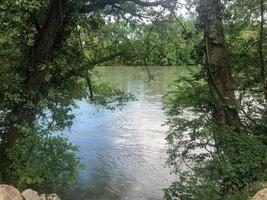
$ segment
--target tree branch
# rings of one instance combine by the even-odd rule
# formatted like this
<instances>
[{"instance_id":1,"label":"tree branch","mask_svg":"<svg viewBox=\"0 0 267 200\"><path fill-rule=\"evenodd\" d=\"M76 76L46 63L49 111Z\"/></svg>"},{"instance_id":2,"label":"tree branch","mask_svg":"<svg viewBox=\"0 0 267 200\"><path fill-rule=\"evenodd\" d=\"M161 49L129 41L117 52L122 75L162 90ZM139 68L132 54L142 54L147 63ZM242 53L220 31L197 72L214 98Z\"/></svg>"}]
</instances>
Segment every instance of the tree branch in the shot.
<instances>
[{"instance_id":1,"label":"tree branch","mask_svg":"<svg viewBox=\"0 0 267 200\"><path fill-rule=\"evenodd\" d=\"M91 102L95 101L94 100L94 96L92 83L91 78L87 75L83 76L80 76L85 79L89 90L89 97Z\"/></svg>"},{"instance_id":2,"label":"tree branch","mask_svg":"<svg viewBox=\"0 0 267 200\"><path fill-rule=\"evenodd\" d=\"M137 5L144 7L154 7L159 6L166 7L166 8L171 6L172 2L174 2L177 0L166 0L150 2L146 1L138 0L125 0L127 1L119 0L104 0L102 1L95 1L91 3L87 4L82 8L82 12L87 13L89 13L98 10L103 9L107 6L110 6L123 3L131 2Z\"/></svg>"},{"instance_id":3,"label":"tree branch","mask_svg":"<svg viewBox=\"0 0 267 200\"><path fill-rule=\"evenodd\" d=\"M117 52L119 53L115 53L108 56L96 59L91 61L87 63L84 63L80 68L76 69L75 69L68 71L68 73L64 75L64 78L65 80L76 76L81 76L83 72L84 73L87 69L87 72L90 68L91 69L96 65L113 59L124 54L123 52Z\"/></svg>"},{"instance_id":4,"label":"tree branch","mask_svg":"<svg viewBox=\"0 0 267 200\"><path fill-rule=\"evenodd\" d=\"M162 1L158 1L150 2L138 0L129 0L129 1L134 3L143 7L159 6L166 7L170 7L172 2L173 2L175 1L166 0Z\"/></svg>"},{"instance_id":5,"label":"tree branch","mask_svg":"<svg viewBox=\"0 0 267 200\"><path fill-rule=\"evenodd\" d=\"M119 53L115 53L108 56L96 59L88 63L87 65L91 65L92 66L108 61L113 59L119 56L121 56L125 54L122 52L117 52Z\"/></svg>"}]
</instances>

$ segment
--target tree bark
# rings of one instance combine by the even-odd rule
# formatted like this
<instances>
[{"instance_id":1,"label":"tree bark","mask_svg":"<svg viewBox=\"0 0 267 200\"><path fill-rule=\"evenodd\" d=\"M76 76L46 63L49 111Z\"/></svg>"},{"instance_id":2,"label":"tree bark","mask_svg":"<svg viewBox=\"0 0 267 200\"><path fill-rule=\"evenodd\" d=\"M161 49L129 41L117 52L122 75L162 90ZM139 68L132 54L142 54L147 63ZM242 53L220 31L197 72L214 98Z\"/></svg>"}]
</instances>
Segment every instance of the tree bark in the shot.
<instances>
[{"instance_id":1,"label":"tree bark","mask_svg":"<svg viewBox=\"0 0 267 200\"><path fill-rule=\"evenodd\" d=\"M228 53L225 43L223 27L222 19L221 2L220 0L202 0L203 12L205 17L204 30L204 34L206 50L206 55L205 55L207 71L208 79L208 83L211 94L215 101L213 105L213 117L216 123L221 126L228 125L234 128L236 132L240 132L241 126L241 122L237 110L237 104L234 91L234 84L232 76Z\"/></svg>"},{"instance_id":2,"label":"tree bark","mask_svg":"<svg viewBox=\"0 0 267 200\"><path fill-rule=\"evenodd\" d=\"M265 21L264 16L265 13L264 0L260 0L259 5L260 3L260 26L259 43L259 47L258 45L259 53L260 65L261 71L262 81L264 93L264 95L266 103L267 103L267 74L264 59L263 47L264 41L264 25Z\"/></svg>"},{"instance_id":3,"label":"tree bark","mask_svg":"<svg viewBox=\"0 0 267 200\"><path fill-rule=\"evenodd\" d=\"M26 96L31 97L24 101L29 101L35 106L37 106L41 99L43 94L45 94L44 81L44 77L48 70L48 67L52 60L53 52L59 44L63 39L64 23L63 25L66 9L67 0L51 0L48 9L45 21L41 29L37 35L33 46L29 47L28 51L26 53L24 66L26 67L26 77L23 83L23 88L25 88ZM33 109L24 108L24 105L17 105L13 112L17 118L10 125L7 129L6 134L6 142L9 148L10 147L14 146L17 141L21 138L21 135L17 129L17 125L24 123L28 123L30 124L35 121L36 113L37 110Z\"/></svg>"}]
</instances>

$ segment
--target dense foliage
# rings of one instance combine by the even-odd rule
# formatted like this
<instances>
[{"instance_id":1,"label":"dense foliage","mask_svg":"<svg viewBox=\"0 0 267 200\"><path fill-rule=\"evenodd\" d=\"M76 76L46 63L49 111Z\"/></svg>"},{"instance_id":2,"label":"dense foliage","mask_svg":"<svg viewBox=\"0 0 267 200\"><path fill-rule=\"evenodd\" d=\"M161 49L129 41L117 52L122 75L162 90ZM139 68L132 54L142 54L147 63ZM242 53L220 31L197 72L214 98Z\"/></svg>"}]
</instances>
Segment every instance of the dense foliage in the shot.
<instances>
[{"instance_id":1,"label":"dense foliage","mask_svg":"<svg viewBox=\"0 0 267 200\"><path fill-rule=\"evenodd\" d=\"M43 190L52 190L56 191L65 187L70 187L75 181L77 170L81 167L78 160L72 152L77 151L78 147L69 144L66 139L60 136L53 136L48 131L37 125L29 127L25 125L23 126L21 131L25 134L25 139L10 152L11 159L13 160L12 167L13 168L12 175L12 181L20 187L25 189L29 186Z\"/></svg>"},{"instance_id":2,"label":"dense foliage","mask_svg":"<svg viewBox=\"0 0 267 200\"><path fill-rule=\"evenodd\" d=\"M261 58L259 52L260 47L265 53L264 61L266 58L266 43L260 40L261 24L260 18L261 4L253 1L234 1L224 4L223 17L225 30L224 34L229 52L231 68L236 85L237 103L237 110L240 116L242 124L241 131L236 132L232 126L218 124L214 118L214 109L226 106L212 95L210 86L208 73L209 69L205 62L203 45L204 41L199 43L196 63L199 67L189 76L179 78L175 84L176 90L171 92L166 104L166 109L170 130L167 137L170 147L168 151L169 155L168 162L178 176L178 180L171 185L165 192L166 200L171 198L204 200L213 199L246 199L260 187L258 183L267 181L265 176L267 150L266 145L266 103L264 99L264 83L262 79ZM201 6L196 8L199 14L195 29L201 31L206 17ZM265 33L267 27L263 27Z\"/></svg>"},{"instance_id":3,"label":"dense foliage","mask_svg":"<svg viewBox=\"0 0 267 200\"><path fill-rule=\"evenodd\" d=\"M225 199L230 198L229 195L236 195L247 186L257 180L266 180L262 175L266 166L266 146L263 142L267 139L264 135L265 131L262 132L260 137L256 126L254 130L250 126L250 130L244 128L240 135L235 133L231 127L225 126L221 127L214 123L209 105L214 100L210 96L207 85L204 80L197 80L193 77L179 79L177 82L177 93L170 98L168 103L167 112L169 116L168 124L170 125L170 129L167 139L170 145L169 152L168 164L173 167L173 172L178 175L179 181L175 182L166 192L166 198L169 199L174 196L184 199Z\"/></svg>"}]
</instances>

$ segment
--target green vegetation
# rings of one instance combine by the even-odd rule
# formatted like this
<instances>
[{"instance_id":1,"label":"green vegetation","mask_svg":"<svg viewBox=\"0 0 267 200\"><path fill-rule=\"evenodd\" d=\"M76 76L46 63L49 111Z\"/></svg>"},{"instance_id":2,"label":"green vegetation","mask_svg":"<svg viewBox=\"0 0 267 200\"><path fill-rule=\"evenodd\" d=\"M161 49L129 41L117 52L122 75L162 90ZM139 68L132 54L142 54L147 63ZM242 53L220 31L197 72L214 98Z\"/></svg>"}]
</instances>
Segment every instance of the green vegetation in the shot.
<instances>
[{"instance_id":1,"label":"green vegetation","mask_svg":"<svg viewBox=\"0 0 267 200\"><path fill-rule=\"evenodd\" d=\"M166 111L170 128L167 137L169 146L167 162L179 179L164 191L166 199L177 197L183 200L247 199L250 193L245 190L256 182L265 181L267 136L267 106L266 33L265 16L266 5L263 0L237 0L231 1L209 0L187 0L186 3L176 0L159 1L131 0L127 1L109 0L53 0L49 1L39 0L0 0L0 118L0 182L11 183L21 188L30 187L39 190L59 189L63 187L70 187L75 181L76 174L82 166L75 153L78 149L61 136L54 133L71 127L74 116L71 112L76 100L86 99L91 103L113 109L122 106L134 97L108 84L98 83L93 79L97 74L94 65L140 65L144 66L157 65L165 66L174 65L185 67L192 72L189 76L179 77L174 84L176 89L169 94L166 100ZM189 10L189 16L179 15L181 8Z\"/></svg>"},{"instance_id":2,"label":"green vegetation","mask_svg":"<svg viewBox=\"0 0 267 200\"><path fill-rule=\"evenodd\" d=\"M266 88L265 83L266 70L261 61L266 60L266 45L260 33L267 28L260 25L261 4L253 1L235 1L230 4L226 4L222 12L213 1L204 1L197 6L198 16L196 30L204 30L205 41L198 43L198 58L196 62L200 68L189 77L181 77L175 82L176 89L169 96L166 106L166 110L168 117L168 123L171 127L167 137L170 147L168 151L169 157L167 162L178 176L178 181L173 183L165 192L166 199L170 199L174 196L180 199L204 200L229 199L246 199L256 191L247 191L256 182L266 182L265 172L266 168L266 135L267 131L266 122L266 100L264 96ZM224 35L220 26L220 15L224 23ZM226 57L223 52L230 55ZM263 50L265 54L259 54ZM208 50L202 47L210 48Z\"/></svg>"},{"instance_id":3,"label":"green vegetation","mask_svg":"<svg viewBox=\"0 0 267 200\"><path fill-rule=\"evenodd\" d=\"M21 187L25 187L29 186L45 190L55 190L66 187L70 187L74 182L76 177L76 173L80 166L78 160L72 152L77 151L77 147L73 146L66 141L66 139L59 136L53 136L46 130L36 125L29 127L25 126L21 127L23 133L25 137L10 153L12 161L12 174L11 179Z\"/></svg>"}]
</instances>

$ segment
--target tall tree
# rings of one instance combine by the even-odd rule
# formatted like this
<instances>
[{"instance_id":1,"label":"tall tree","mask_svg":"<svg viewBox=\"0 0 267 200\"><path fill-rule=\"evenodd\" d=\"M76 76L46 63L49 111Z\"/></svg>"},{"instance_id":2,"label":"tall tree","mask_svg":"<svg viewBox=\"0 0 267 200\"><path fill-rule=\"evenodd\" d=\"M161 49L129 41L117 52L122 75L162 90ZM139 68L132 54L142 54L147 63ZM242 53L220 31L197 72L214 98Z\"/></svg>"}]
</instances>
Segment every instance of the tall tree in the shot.
<instances>
[{"instance_id":1,"label":"tall tree","mask_svg":"<svg viewBox=\"0 0 267 200\"><path fill-rule=\"evenodd\" d=\"M58 48L63 41L63 36L65 24L66 16L67 1L63 0L61 1L55 0L50 1L44 22L35 38L34 44L27 49L25 53L25 58L23 62L23 66L25 66L26 77L23 82L23 86L25 90L31 97L32 103L37 107L40 100L45 93L44 84L44 76L48 69L48 67L51 62L53 58L53 54L56 48ZM14 117L15 115L15 120L10 123L5 133L4 140L8 148L14 146L17 140L21 139L21 135L18 130L17 126L22 123L27 123L31 124L35 119L35 117L37 110L30 110L26 108L23 104L19 104L13 107L15 108L11 111ZM44 68L39 66L45 66Z\"/></svg>"},{"instance_id":2,"label":"tall tree","mask_svg":"<svg viewBox=\"0 0 267 200\"><path fill-rule=\"evenodd\" d=\"M266 118L262 111L262 79L260 75L260 71L257 30L255 28L258 24L260 18L259 11L260 1L255 2L250 0L242 1L201 0L192 2L199 2L197 27L204 31L204 41L199 42L196 51L196 57L199 64L199 70L193 71L191 76L179 77L175 84L176 89L170 93L166 108L170 127L167 139L169 143L169 156L167 162L178 176L178 181L174 182L166 192L166 199L172 199L176 197L180 199L202 200L213 199L234 199L245 196L241 191L250 184L260 179L258 175L264 173L266 154ZM233 78L238 81L238 89L235 89ZM238 90L238 108L234 90ZM199 37L203 37L200 33Z\"/></svg>"},{"instance_id":3,"label":"tall tree","mask_svg":"<svg viewBox=\"0 0 267 200\"><path fill-rule=\"evenodd\" d=\"M264 25L265 21L264 17L265 11L264 0L260 0L259 5L260 3L260 26L259 43L259 54L260 64L262 79L263 88L264 90L265 100L267 103L267 75L266 68L264 60L263 46L264 42Z\"/></svg>"},{"instance_id":4,"label":"tall tree","mask_svg":"<svg viewBox=\"0 0 267 200\"><path fill-rule=\"evenodd\" d=\"M217 124L222 125L228 125L234 127L237 132L239 132L241 128L241 124L239 116L237 110L237 105L234 90L234 84L231 71L231 67L229 61L228 51L225 44L224 33L223 29L222 16L222 5L220 0L202 0L201 5L203 9L200 14L205 16L204 32L206 52L206 57L205 55L208 78L208 82L211 94L215 98L216 102L213 106L213 116Z\"/></svg>"}]
</instances>

